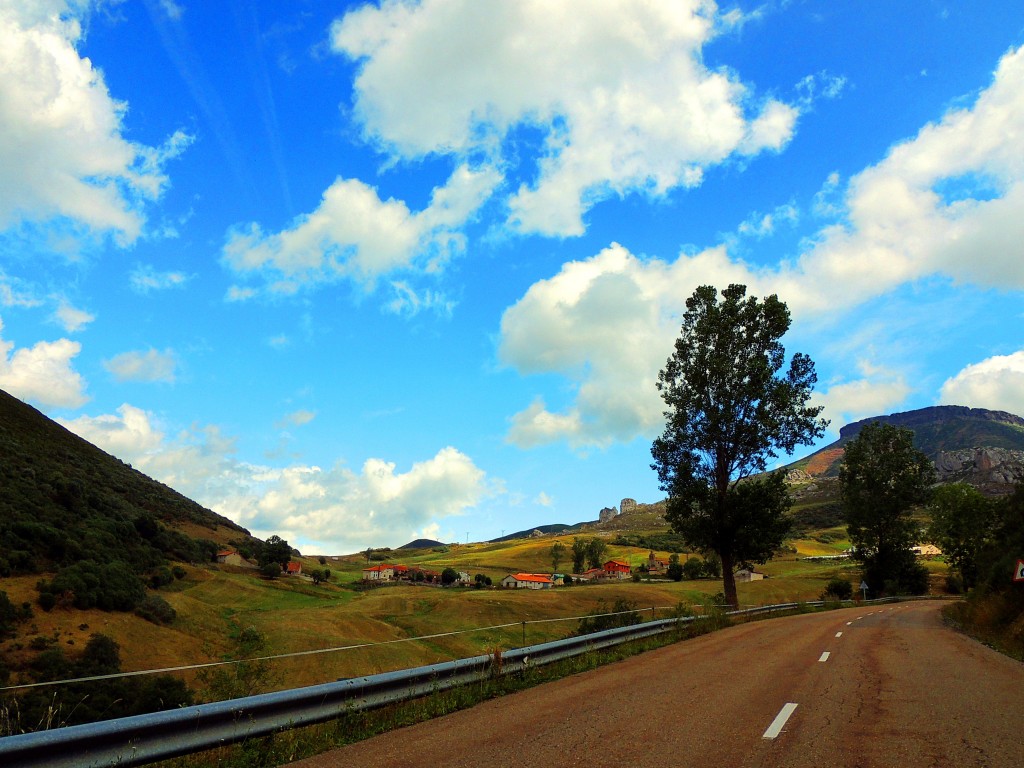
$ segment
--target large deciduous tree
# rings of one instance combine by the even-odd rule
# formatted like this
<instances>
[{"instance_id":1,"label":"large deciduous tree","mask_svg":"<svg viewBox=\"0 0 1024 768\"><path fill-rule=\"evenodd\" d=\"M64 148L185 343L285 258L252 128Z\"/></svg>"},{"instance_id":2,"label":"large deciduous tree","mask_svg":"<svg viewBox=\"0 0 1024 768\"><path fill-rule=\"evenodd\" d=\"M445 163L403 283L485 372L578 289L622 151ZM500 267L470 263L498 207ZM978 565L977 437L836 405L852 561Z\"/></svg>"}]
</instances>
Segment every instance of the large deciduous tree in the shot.
<instances>
[{"instance_id":1,"label":"large deciduous tree","mask_svg":"<svg viewBox=\"0 0 1024 768\"><path fill-rule=\"evenodd\" d=\"M791 503L780 473L764 474L770 460L821 437L828 422L819 418L822 408L808 405L816 379L813 361L805 354L794 354L784 372L786 354L780 340L791 325L787 306L774 295L763 298L747 297L744 285L731 285L720 294L711 286L700 286L688 300L674 351L658 378L657 386L667 407L665 431L651 446L661 489L668 494L666 518L693 548L717 553L722 561L724 594L729 605L738 606L733 567L742 562L766 562L779 547L791 526L784 513Z\"/></svg>"},{"instance_id":2,"label":"large deciduous tree","mask_svg":"<svg viewBox=\"0 0 1024 768\"><path fill-rule=\"evenodd\" d=\"M912 510L928 500L929 487L934 481L935 473L931 460L913 445L913 430L879 422L873 422L863 427L858 436L845 445L843 463L840 469L840 493L848 524L848 533L854 548L854 557L864 564L864 579L873 595L894 591L920 593L927 590L927 572L915 559L912 549L918 536L918 525L911 516Z\"/></svg>"}]
</instances>

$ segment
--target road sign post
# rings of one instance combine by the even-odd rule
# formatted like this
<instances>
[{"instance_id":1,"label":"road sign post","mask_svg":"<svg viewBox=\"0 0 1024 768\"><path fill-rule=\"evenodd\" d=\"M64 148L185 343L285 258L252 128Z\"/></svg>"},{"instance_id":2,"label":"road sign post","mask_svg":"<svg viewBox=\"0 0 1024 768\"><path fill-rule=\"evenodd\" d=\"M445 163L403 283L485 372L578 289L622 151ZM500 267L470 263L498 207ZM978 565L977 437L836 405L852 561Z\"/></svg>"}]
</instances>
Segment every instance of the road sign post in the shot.
<instances>
[{"instance_id":1,"label":"road sign post","mask_svg":"<svg viewBox=\"0 0 1024 768\"><path fill-rule=\"evenodd\" d=\"M1017 559L1013 582L1024 582L1024 559Z\"/></svg>"},{"instance_id":2,"label":"road sign post","mask_svg":"<svg viewBox=\"0 0 1024 768\"><path fill-rule=\"evenodd\" d=\"M866 595L868 588L866 581L862 580L861 584L860 584L859 588L862 592L864 601L866 599Z\"/></svg>"}]
</instances>

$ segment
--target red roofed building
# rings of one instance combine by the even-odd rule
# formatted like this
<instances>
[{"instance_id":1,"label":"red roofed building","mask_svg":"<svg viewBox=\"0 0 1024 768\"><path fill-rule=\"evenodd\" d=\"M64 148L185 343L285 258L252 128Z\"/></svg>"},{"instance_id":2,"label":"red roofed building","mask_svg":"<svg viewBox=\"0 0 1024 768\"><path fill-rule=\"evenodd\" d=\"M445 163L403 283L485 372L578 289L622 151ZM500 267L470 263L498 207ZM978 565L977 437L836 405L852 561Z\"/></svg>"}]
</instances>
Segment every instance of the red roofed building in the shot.
<instances>
[{"instance_id":1,"label":"red roofed building","mask_svg":"<svg viewBox=\"0 0 1024 768\"><path fill-rule=\"evenodd\" d=\"M508 574L502 581L502 586L506 588L547 589L553 588L554 583L547 575L519 573L517 574Z\"/></svg>"},{"instance_id":2,"label":"red roofed building","mask_svg":"<svg viewBox=\"0 0 1024 768\"><path fill-rule=\"evenodd\" d=\"M603 566L604 571L614 577L622 579L628 578L632 570L628 563L618 560L613 559L606 562Z\"/></svg>"},{"instance_id":3,"label":"red roofed building","mask_svg":"<svg viewBox=\"0 0 1024 768\"><path fill-rule=\"evenodd\" d=\"M300 575L302 572L302 567L300 563L294 561L290 561L287 565L284 572L288 575Z\"/></svg>"},{"instance_id":4,"label":"red roofed building","mask_svg":"<svg viewBox=\"0 0 1024 768\"><path fill-rule=\"evenodd\" d=\"M216 556L216 561L219 563L235 565L242 565L244 560L239 553L233 550L220 550Z\"/></svg>"},{"instance_id":5,"label":"red roofed building","mask_svg":"<svg viewBox=\"0 0 1024 768\"><path fill-rule=\"evenodd\" d=\"M369 581L390 581L394 576L394 570L392 566L383 564L362 569L362 579Z\"/></svg>"}]
</instances>

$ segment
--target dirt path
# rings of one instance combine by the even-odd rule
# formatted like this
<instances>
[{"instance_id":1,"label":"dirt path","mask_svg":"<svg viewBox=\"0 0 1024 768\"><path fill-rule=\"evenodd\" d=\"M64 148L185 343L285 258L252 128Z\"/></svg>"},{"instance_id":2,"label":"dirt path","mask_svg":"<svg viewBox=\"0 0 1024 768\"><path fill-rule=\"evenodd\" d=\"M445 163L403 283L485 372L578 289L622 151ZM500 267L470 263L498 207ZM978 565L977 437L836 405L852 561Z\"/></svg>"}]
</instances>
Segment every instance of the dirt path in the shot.
<instances>
[{"instance_id":1,"label":"dirt path","mask_svg":"<svg viewBox=\"0 0 1024 768\"><path fill-rule=\"evenodd\" d=\"M563 766L662 766L698 761L708 765L773 767L867 766L1024 766L1024 666L942 626L938 603L909 603L892 606L836 611L747 624L639 656L609 666L478 705L472 709L390 733L294 764L297 768L335 768L383 764L392 768L559 768ZM770 725L788 709L793 710L775 738L764 737Z\"/></svg>"}]
</instances>

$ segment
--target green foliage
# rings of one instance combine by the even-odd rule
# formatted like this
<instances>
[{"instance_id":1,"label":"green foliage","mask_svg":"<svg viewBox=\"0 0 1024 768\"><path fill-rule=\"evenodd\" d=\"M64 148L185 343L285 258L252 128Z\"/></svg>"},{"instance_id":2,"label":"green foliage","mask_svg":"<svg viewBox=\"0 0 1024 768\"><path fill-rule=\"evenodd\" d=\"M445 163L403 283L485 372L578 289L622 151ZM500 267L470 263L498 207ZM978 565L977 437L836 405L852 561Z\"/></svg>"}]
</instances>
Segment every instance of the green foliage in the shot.
<instances>
[{"instance_id":1,"label":"green foliage","mask_svg":"<svg viewBox=\"0 0 1024 768\"><path fill-rule=\"evenodd\" d=\"M592 537L586 543L586 560L589 568L600 568L603 566L607 545L605 541L599 537Z\"/></svg>"},{"instance_id":2,"label":"green foliage","mask_svg":"<svg viewBox=\"0 0 1024 768\"><path fill-rule=\"evenodd\" d=\"M257 554L257 562L262 567L272 563L277 563L282 571L286 567L292 556L292 549L287 541L282 539L276 535L271 535L263 544L260 548Z\"/></svg>"},{"instance_id":3,"label":"green foliage","mask_svg":"<svg viewBox=\"0 0 1024 768\"><path fill-rule=\"evenodd\" d=\"M268 562L260 567L259 572L265 578L270 579L274 579L281 575L282 569L280 564L276 562Z\"/></svg>"},{"instance_id":4,"label":"green foliage","mask_svg":"<svg viewBox=\"0 0 1024 768\"><path fill-rule=\"evenodd\" d=\"M677 533L668 532L648 534L621 533L611 540L611 544L618 546L625 546L655 550L667 551L671 553L684 553L689 552L689 547L682 536Z\"/></svg>"},{"instance_id":5,"label":"green foliage","mask_svg":"<svg viewBox=\"0 0 1024 768\"><path fill-rule=\"evenodd\" d=\"M125 717L193 704L192 693L182 681L166 675L97 680L55 687L42 687L28 690L17 697L8 697L0 706L20 713L19 729L27 732L38 728L81 724L105 719ZM119 646L112 638L101 634L93 634L77 659L68 657L59 644L47 648L32 661L29 671L34 682L45 682L73 678L115 674L121 671Z\"/></svg>"},{"instance_id":6,"label":"green foliage","mask_svg":"<svg viewBox=\"0 0 1024 768\"><path fill-rule=\"evenodd\" d=\"M865 565L864 578L872 595L899 593L919 594L927 591L927 570L916 561L912 551L917 535L917 526L911 516L911 510L927 501L929 485L934 481L934 469L929 459L913 446L913 434L911 430L877 422L864 426L855 439L846 444L843 464L840 470L840 493L848 521L848 532L854 547L854 557Z\"/></svg>"},{"instance_id":7,"label":"green foliage","mask_svg":"<svg viewBox=\"0 0 1024 768\"><path fill-rule=\"evenodd\" d=\"M587 541L580 537L574 537L571 549L571 554L573 566L574 573L580 573L584 570L587 554Z\"/></svg>"},{"instance_id":8,"label":"green foliage","mask_svg":"<svg viewBox=\"0 0 1024 768\"><path fill-rule=\"evenodd\" d=\"M565 556L567 547L560 541L556 541L552 546L550 552L553 572L558 572L559 564Z\"/></svg>"},{"instance_id":9,"label":"green foliage","mask_svg":"<svg viewBox=\"0 0 1024 768\"><path fill-rule=\"evenodd\" d=\"M704 575L704 565L703 561L696 558L689 558L682 566L682 575L689 580L694 580L700 578Z\"/></svg>"},{"instance_id":10,"label":"green foliage","mask_svg":"<svg viewBox=\"0 0 1024 768\"><path fill-rule=\"evenodd\" d=\"M837 577L830 580L827 584L822 596L822 600L851 600L853 593L853 588L851 583L846 579Z\"/></svg>"},{"instance_id":11,"label":"green foliage","mask_svg":"<svg viewBox=\"0 0 1024 768\"><path fill-rule=\"evenodd\" d=\"M19 607L14 605L10 600L6 592L0 590L0 639L13 635L16 629L16 625L32 617L32 611L30 606L26 603Z\"/></svg>"},{"instance_id":12,"label":"green foliage","mask_svg":"<svg viewBox=\"0 0 1024 768\"><path fill-rule=\"evenodd\" d=\"M125 563L118 561L100 563L90 560L85 560L61 569L50 582L42 581L37 585L41 595L40 605L46 610L46 604L52 606L50 599L42 600L42 594L50 594L58 600L65 599L79 609L97 608L108 611L132 611L145 597L145 589L142 582Z\"/></svg>"},{"instance_id":13,"label":"green foliage","mask_svg":"<svg viewBox=\"0 0 1024 768\"><path fill-rule=\"evenodd\" d=\"M147 595L135 609L137 615L155 624L171 624L176 618L176 612L172 606L165 600L161 597L157 595Z\"/></svg>"},{"instance_id":14,"label":"green foliage","mask_svg":"<svg viewBox=\"0 0 1024 768\"><path fill-rule=\"evenodd\" d=\"M323 569L315 569L310 572L310 576L314 583L314 584L318 584L329 581L331 576L331 571L328 567Z\"/></svg>"},{"instance_id":15,"label":"green foliage","mask_svg":"<svg viewBox=\"0 0 1024 768\"><path fill-rule=\"evenodd\" d=\"M933 492L929 505L931 520L928 530L928 538L942 550L947 560L959 576L961 589L969 589L975 586L979 577L980 559L983 549L990 543L997 520L997 504L985 497L975 488L963 482L940 487Z\"/></svg>"},{"instance_id":16,"label":"green foliage","mask_svg":"<svg viewBox=\"0 0 1024 768\"><path fill-rule=\"evenodd\" d=\"M0 541L4 542L0 558L0 576L54 571L85 559L100 561L120 560L140 574L162 566L167 559L195 562L203 561L207 546L172 529L174 525L183 521L213 529L221 526L248 535L244 529L138 472L64 429L28 406L0 390Z\"/></svg>"},{"instance_id":17,"label":"green foliage","mask_svg":"<svg viewBox=\"0 0 1024 768\"><path fill-rule=\"evenodd\" d=\"M448 567L443 570L441 574L441 583L446 586L453 584L458 580L458 573L455 569Z\"/></svg>"},{"instance_id":18,"label":"green foliage","mask_svg":"<svg viewBox=\"0 0 1024 768\"><path fill-rule=\"evenodd\" d=\"M788 307L773 294L762 301L746 296L746 286L730 285L719 298L715 287L701 285L687 301L680 334L656 384L667 407L665 431L651 446L661 489L667 493L666 517L692 548L717 552L723 560L725 594L730 605L738 604L732 569L736 561L764 562L776 551L790 527L784 513L790 505L783 478L777 474L756 478L780 452L791 453L797 445L808 445L823 434L827 422L818 418L822 408L807 405L816 381L813 362L805 354L794 354L784 375L785 350L779 341L791 325Z\"/></svg>"}]
</instances>

